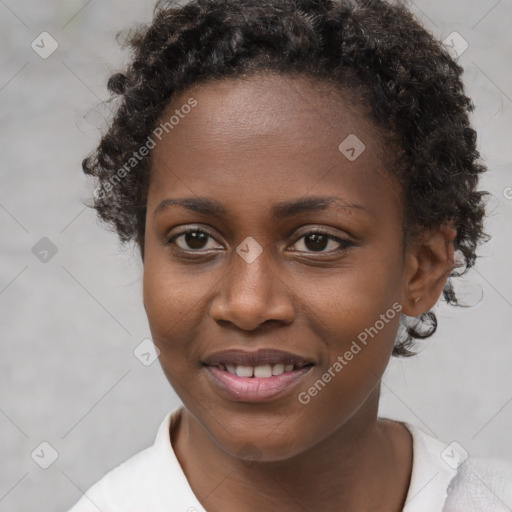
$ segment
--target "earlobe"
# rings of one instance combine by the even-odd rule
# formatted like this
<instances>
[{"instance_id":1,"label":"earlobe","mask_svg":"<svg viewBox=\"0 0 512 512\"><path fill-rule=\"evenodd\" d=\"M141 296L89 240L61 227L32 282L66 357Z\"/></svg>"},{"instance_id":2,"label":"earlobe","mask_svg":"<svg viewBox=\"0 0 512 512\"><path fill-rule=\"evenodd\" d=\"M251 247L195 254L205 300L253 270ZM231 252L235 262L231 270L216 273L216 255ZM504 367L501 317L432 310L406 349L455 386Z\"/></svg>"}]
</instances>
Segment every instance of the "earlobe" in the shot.
<instances>
[{"instance_id":1,"label":"earlobe","mask_svg":"<svg viewBox=\"0 0 512 512\"><path fill-rule=\"evenodd\" d=\"M404 314L410 316L418 316L429 310L437 303L449 276L455 265L454 256L454 247L453 242L456 236L456 230L449 226L444 225L435 230L427 232L417 241L410 248L407 255L407 264L405 288L402 304Z\"/></svg>"}]
</instances>

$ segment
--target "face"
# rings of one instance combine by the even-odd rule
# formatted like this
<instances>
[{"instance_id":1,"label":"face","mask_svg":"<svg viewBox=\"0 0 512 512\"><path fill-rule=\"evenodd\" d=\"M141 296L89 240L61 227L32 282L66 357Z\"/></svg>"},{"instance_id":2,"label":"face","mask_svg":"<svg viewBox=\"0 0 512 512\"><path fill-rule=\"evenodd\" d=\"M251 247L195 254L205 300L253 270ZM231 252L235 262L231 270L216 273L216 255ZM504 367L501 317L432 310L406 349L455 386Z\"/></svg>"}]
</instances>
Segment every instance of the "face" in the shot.
<instances>
[{"instance_id":1,"label":"face","mask_svg":"<svg viewBox=\"0 0 512 512\"><path fill-rule=\"evenodd\" d=\"M305 78L255 75L246 80L230 79L195 86L175 97L162 117L164 122L175 116L153 148L145 234L143 298L153 339L160 352L160 361L167 378L190 413L215 443L228 453L242 457L244 447L255 446L262 460L279 460L304 452L359 417L362 421L375 413L379 382L390 357L398 327L405 272L402 231L402 208L397 184L382 162L385 147L381 136L359 106L344 93ZM259 366L256 377L243 377L248 365ZM226 350L243 351L239 353L216 354Z\"/></svg>"}]
</instances>

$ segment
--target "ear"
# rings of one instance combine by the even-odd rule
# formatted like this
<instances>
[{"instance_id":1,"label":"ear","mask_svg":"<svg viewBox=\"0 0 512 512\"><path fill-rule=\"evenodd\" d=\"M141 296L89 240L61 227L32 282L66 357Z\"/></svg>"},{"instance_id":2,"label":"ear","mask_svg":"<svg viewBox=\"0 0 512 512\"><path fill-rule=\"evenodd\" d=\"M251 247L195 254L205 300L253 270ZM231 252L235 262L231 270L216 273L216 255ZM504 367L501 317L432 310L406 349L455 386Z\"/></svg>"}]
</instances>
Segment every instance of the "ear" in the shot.
<instances>
[{"instance_id":1,"label":"ear","mask_svg":"<svg viewBox=\"0 0 512 512\"><path fill-rule=\"evenodd\" d=\"M454 267L454 248L453 241L457 235L456 230L449 226L444 225L436 229L425 232L406 249L405 266L406 266L402 305L402 314L416 317L429 310L437 303L449 276Z\"/></svg>"}]
</instances>

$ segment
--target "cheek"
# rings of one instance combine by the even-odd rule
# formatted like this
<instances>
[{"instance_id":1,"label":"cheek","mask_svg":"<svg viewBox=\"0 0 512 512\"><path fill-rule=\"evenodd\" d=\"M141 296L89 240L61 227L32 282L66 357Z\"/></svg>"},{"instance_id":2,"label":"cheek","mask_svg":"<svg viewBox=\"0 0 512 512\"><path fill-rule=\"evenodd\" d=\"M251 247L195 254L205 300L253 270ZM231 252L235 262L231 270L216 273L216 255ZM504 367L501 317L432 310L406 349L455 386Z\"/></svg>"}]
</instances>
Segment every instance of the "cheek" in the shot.
<instances>
[{"instance_id":1,"label":"cheek","mask_svg":"<svg viewBox=\"0 0 512 512\"><path fill-rule=\"evenodd\" d=\"M310 279L295 278L295 294L299 303L303 303L306 317L317 320L318 329L325 329L321 336L326 340L335 341L337 350L343 350L348 340L354 340L377 322L379 340L393 341L398 327L401 293L401 271L397 263L397 255L391 253L387 256L381 252L375 251L371 254L362 254L354 264L316 280L313 288Z\"/></svg>"},{"instance_id":2,"label":"cheek","mask_svg":"<svg viewBox=\"0 0 512 512\"><path fill-rule=\"evenodd\" d=\"M150 248L146 253L143 275L143 302L151 329L157 337L161 337L183 325L188 323L202 311L204 298L215 282L212 276L207 273L202 274L198 271L192 273L192 266L179 266L171 263L171 259L166 254L165 250Z\"/></svg>"},{"instance_id":3,"label":"cheek","mask_svg":"<svg viewBox=\"0 0 512 512\"><path fill-rule=\"evenodd\" d=\"M191 325L197 325L196 317L198 313L197 300L190 282L186 283L179 273L166 271L167 265L159 265L154 258L148 258L145 263L143 277L143 295L144 305L153 342L160 352L159 359L161 367L172 386L178 394L183 387L187 387L188 375L193 354L189 348L189 342L191 334Z\"/></svg>"},{"instance_id":4,"label":"cheek","mask_svg":"<svg viewBox=\"0 0 512 512\"><path fill-rule=\"evenodd\" d=\"M361 332L378 322L380 338L394 338L394 334L389 326L393 325L397 328L396 313L397 309L401 309L400 304L403 278L399 252L390 245L370 252L354 274L347 276L350 281L346 285L352 296L346 312L357 321L359 333L354 331L351 335L356 336ZM385 318L380 321L383 314Z\"/></svg>"},{"instance_id":5,"label":"cheek","mask_svg":"<svg viewBox=\"0 0 512 512\"><path fill-rule=\"evenodd\" d=\"M183 317L186 311L187 294L183 292L183 289L175 278L170 279L171 275L166 275L162 268L153 261L147 260L144 267L143 284L143 295L144 305L151 330L155 338L159 338L175 324L178 319Z\"/></svg>"},{"instance_id":6,"label":"cheek","mask_svg":"<svg viewBox=\"0 0 512 512\"><path fill-rule=\"evenodd\" d=\"M386 368L390 359L400 321L401 308L400 297L400 270L396 264L396 255L391 255L387 258L381 252L378 256L367 259L364 263L325 281L322 286L317 286L307 309L316 312L314 328L319 338L324 342L326 359L324 360L314 388L304 389L305 394L303 402L309 402L322 415L322 408L334 403L339 404L339 417L354 411L365 399L378 382Z\"/></svg>"},{"instance_id":7,"label":"cheek","mask_svg":"<svg viewBox=\"0 0 512 512\"><path fill-rule=\"evenodd\" d=\"M303 435L309 438L307 442L313 445L318 438L328 436L362 409L363 404L369 404L368 400L371 395L378 401L378 396L373 393L380 381L389 361L399 320L399 315L394 308L383 311L387 322L378 317L369 318L361 323L358 319L347 317L339 323L340 327L339 336L332 340L329 349L330 359L318 371L307 387L298 390L297 399L298 404L293 415L300 419L307 417L309 427Z\"/></svg>"},{"instance_id":8,"label":"cheek","mask_svg":"<svg viewBox=\"0 0 512 512\"><path fill-rule=\"evenodd\" d=\"M206 331L204 327L207 322L209 304L212 290L221 277L219 272L211 269L201 272L196 265L174 265L166 251L159 248L148 247L143 274L143 301L153 341L160 351L159 361L166 376L176 390L180 389L180 383L188 383L191 370L197 368L201 357L200 346L193 341L204 339Z\"/></svg>"}]
</instances>

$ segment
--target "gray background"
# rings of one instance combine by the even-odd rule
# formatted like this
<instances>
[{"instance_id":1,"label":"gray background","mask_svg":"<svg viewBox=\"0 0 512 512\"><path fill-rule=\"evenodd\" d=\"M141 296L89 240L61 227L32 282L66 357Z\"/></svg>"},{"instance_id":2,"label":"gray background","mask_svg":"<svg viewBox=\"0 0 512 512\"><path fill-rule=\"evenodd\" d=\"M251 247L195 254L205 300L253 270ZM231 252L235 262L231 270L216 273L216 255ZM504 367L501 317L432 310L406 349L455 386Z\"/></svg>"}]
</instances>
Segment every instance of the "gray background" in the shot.
<instances>
[{"instance_id":1,"label":"gray background","mask_svg":"<svg viewBox=\"0 0 512 512\"><path fill-rule=\"evenodd\" d=\"M179 404L157 362L146 368L132 353L137 345L150 335L141 300L141 264L135 249L122 250L115 235L106 231L81 201L89 196L93 186L81 173L80 160L96 145L103 127L104 109L97 105L107 97L106 78L128 59L115 42L115 33L137 21L149 22L154 0L25 0L0 0L0 231L1 241L0 294L1 355L0 360L0 511L65 510L75 503L86 489L117 464L151 444L164 415ZM481 185L494 194L487 228L494 238L480 250L481 258L463 290L473 307L465 310L439 306L440 329L416 359L392 361L385 376L380 414L414 423L447 443L456 440L472 455L497 456L512 460L512 388L510 323L512 312L512 198L512 136L511 0L419 0L410 6L430 31L443 40L456 30L470 45L458 59L465 69L465 82L477 108L472 120L479 132L479 148L491 170ZM42 59L30 46L42 31L48 31L60 46L48 59ZM44 471L30 455L45 440L59 453L56 461ZM48 237L59 251L45 263L33 255L32 248L43 237ZM43 448L38 461L50 456L50 450Z\"/></svg>"}]
</instances>

